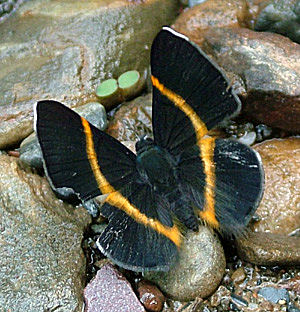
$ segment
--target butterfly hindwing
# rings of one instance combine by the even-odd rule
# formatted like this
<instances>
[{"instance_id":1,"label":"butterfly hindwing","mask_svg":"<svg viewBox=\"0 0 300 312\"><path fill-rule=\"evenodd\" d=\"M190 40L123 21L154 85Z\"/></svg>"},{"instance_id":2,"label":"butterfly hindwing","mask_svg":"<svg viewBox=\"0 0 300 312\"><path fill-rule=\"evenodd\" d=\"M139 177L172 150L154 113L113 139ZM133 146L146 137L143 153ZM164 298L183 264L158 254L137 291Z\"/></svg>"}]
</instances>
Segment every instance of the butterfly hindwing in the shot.
<instances>
[{"instance_id":1,"label":"butterfly hindwing","mask_svg":"<svg viewBox=\"0 0 300 312\"><path fill-rule=\"evenodd\" d=\"M145 271L154 270L167 271L177 258L179 248L181 244L181 233L173 221L172 216L168 207L164 207L164 201L160 199L158 194L154 194L153 189L149 185L133 182L126 185L116 194L110 194L101 210L103 215L109 219L108 225L97 241L97 245L102 252L120 266L135 271ZM134 211L135 207L138 207L138 211Z\"/></svg>"},{"instance_id":2,"label":"butterfly hindwing","mask_svg":"<svg viewBox=\"0 0 300 312\"><path fill-rule=\"evenodd\" d=\"M60 103L55 101L39 101L36 106L36 131L38 139L43 155L46 172L54 188L60 188L64 187L72 189L79 195L80 199L84 201L119 188L133 179L136 174L135 155L123 145L113 138L90 124L76 113Z\"/></svg>"},{"instance_id":3,"label":"butterfly hindwing","mask_svg":"<svg viewBox=\"0 0 300 312\"><path fill-rule=\"evenodd\" d=\"M151 66L153 89L153 129L155 142L162 147L168 149L171 154L176 155L181 152L186 148L193 145L211 129L225 119L238 112L240 108L240 101L229 86L229 82L219 67L206 56L201 50L185 36L176 32L168 27L164 27L154 40L151 52Z\"/></svg>"},{"instance_id":4,"label":"butterfly hindwing","mask_svg":"<svg viewBox=\"0 0 300 312\"><path fill-rule=\"evenodd\" d=\"M223 139L205 138L200 145L201 149L197 146L182 154L178 169L180 177L184 184L183 192L187 193L190 197L190 201L194 208L198 209L199 216L210 225L226 235L237 235L241 234L253 215L261 199L263 188L264 175L261 161L259 155L249 147L236 141Z\"/></svg>"}]
</instances>

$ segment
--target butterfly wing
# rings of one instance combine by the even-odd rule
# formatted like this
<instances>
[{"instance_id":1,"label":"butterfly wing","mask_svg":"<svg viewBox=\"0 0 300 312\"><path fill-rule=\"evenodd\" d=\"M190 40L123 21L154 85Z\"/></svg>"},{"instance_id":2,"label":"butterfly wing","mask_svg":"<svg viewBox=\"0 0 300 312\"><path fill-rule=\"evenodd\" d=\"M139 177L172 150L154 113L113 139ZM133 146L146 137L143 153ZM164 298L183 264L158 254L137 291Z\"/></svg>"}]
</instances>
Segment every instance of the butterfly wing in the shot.
<instances>
[{"instance_id":1,"label":"butterfly wing","mask_svg":"<svg viewBox=\"0 0 300 312\"><path fill-rule=\"evenodd\" d=\"M182 242L182 236L179 229L174 222L167 203L157 194L156 195L150 185L133 182L128 184L117 193L113 193L108 196L106 200L106 204L101 209L102 214L110 220L108 225L97 241L97 245L102 252L120 266L135 271L167 271L177 258L179 249Z\"/></svg>"},{"instance_id":2,"label":"butterfly wing","mask_svg":"<svg viewBox=\"0 0 300 312\"><path fill-rule=\"evenodd\" d=\"M202 52L200 48L193 43L185 36L176 32L168 27L164 27L158 34L153 43L151 53L151 66L153 89L153 125L154 137L156 144L168 150L171 154L176 155L180 153L186 148L195 144L212 128L225 119L238 112L240 108L240 102L237 96L233 93L228 81L221 69Z\"/></svg>"},{"instance_id":3,"label":"butterfly wing","mask_svg":"<svg viewBox=\"0 0 300 312\"><path fill-rule=\"evenodd\" d=\"M88 200L96 196L117 190L125 184L135 179L137 174L135 165L136 157L132 152L119 142L112 137L101 131L90 124L83 118L65 106L58 102L52 101L41 101L36 104L35 117L36 122L35 128L40 146L42 151L46 172L54 188L71 188L84 201Z\"/></svg>"},{"instance_id":4,"label":"butterfly wing","mask_svg":"<svg viewBox=\"0 0 300 312\"><path fill-rule=\"evenodd\" d=\"M224 234L237 236L242 233L253 215L262 197L264 180L264 174L260 156L253 150L249 147L236 141L222 139L206 138L201 141L201 150L197 145L182 154L180 160L178 168L178 173L183 184L183 192L189 195L189 199L191 204L195 209L204 221Z\"/></svg>"},{"instance_id":5,"label":"butterfly wing","mask_svg":"<svg viewBox=\"0 0 300 312\"><path fill-rule=\"evenodd\" d=\"M52 184L56 188L66 187L74 190L83 201L87 200L101 194L108 194L104 205L101 209L102 215L108 218L109 224L97 242L98 246L105 254L122 267L138 271L153 270L167 270L177 257L178 249L181 244L181 233L173 221L167 202L154 193L152 188L148 185L143 183L136 170L136 156L118 141L94 127L74 112L58 102L52 101L42 101L36 105L36 131L43 155L47 174Z\"/></svg>"}]
</instances>

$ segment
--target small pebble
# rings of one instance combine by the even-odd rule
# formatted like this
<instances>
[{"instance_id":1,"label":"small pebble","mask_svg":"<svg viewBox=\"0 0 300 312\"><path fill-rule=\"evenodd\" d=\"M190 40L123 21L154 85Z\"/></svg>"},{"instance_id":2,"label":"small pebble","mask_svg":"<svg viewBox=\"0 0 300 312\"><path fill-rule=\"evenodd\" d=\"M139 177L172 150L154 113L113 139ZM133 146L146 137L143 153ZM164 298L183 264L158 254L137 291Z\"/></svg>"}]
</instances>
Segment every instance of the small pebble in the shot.
<instances>
[{"instance_id":1,"label":"small pebble","mask_svg":"<svg viewBox=\"0 0 300 312\"><path fill-rule=\"evenodd\" d=\"M245 144L249 146L253 144L255 141L256 137L256 133L253 131L249 132L244 132L246 133L242 136L238 138L238 141L241 143Z\"/></svg>"},{"instance_id":2,"label":"small pebble","mask_svg":"<svg viewBox=\"0 0 300 312\"><path fill-rule=\"evenodd\" d=\"M234 271L231 277L232 281L235 283L240 283L244 281L246 277L246 275L243 267L238 268L236 271Z\"/></svg>"},{"instance_id":3,"label":"small pebble","mask_svg":"<svg viewBox=\"0 0 300 312\"><path fill-rule=\"evenodd\" d=\"M152 283L143 280L138 283L138 289L137 287L138 296L141 302L148 311L155 312L159 312L162 310L165 300L165 298L161 291L154 285Z\"/></svg>"}]
</instances>

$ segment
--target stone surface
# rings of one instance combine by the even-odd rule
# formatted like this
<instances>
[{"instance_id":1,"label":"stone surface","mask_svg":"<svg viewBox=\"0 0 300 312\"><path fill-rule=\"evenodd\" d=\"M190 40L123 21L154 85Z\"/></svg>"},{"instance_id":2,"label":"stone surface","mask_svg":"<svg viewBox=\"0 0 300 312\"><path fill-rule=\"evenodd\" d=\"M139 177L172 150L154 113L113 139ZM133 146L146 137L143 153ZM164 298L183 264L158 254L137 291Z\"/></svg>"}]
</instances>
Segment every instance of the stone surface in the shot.
<instances>
[{"instance_id":1,"label":"stone surface","mask_svg":"<svg viewBox=\"0 0 300 312\"><path fill-rule=\"evenodd\" d=\"M0 60L1 73L0 78L0 148L5 148L19 142L32 131L32 104L38 100L45 99L54 99L75 106L96 99L95 88L102 80L112 77L117 77L125 71L135 69L142 72L148 67L150 44L162 25L170 23L175 16L178 8L178 2L171 0L152 0L138 1L116 0L87 1L75 0L63 3L57 0L48 1L32 0L23 4L12 17L0 24L0 33L5 35L0 46L1 51Z\"/></svg>"},{"instance_id":2,"label":"stone surface","mask_svg":"<svg viewBox=\"0 0 300 312\"><path fill-rule=\"evenodd\" d=\"M162 272L154 273L146 273L145 277L158 285L161 290L171 298L180 301L187 301L195 299L197 297L206 297L213 293L218 286L223 276L225 268L225 258L222 246L216 236L211 231L208 227L201 226L198 233L188 232L186 238L185 242L179 254L179 260L171 270L166 273Z\"/></svg>"},{"instance_id":3,"label":"stone surface","mask_svg":"<svg viewBox=\"0 0 300 312\"><path fill-rule=\"evenodd\" d=\"M31 173L27 173L19 168L15 158L0 154L0 229L1 233L0 244L0 311L29 312L41 311L80 312L83 304L82 291L84 285L85 267L85 260L81 247L81 241L83 237L83 231L91 219L82 208L75 209L59 200L54 195L46 179Z\"/></svg>"},{"instance_id":4,"label":"stone surface","mask_svg":"<svg viewBox=\"0 0 300 312\"><path fill-rule=\"evenodd\" d=\"M203 35L207 29L218 27L222 28L230 26L237 27L244 24L244 22L249 14L247 4L245 0L209 0L182 12L173 24L174 29L188 36L192 40L201 46L203 41Z\"/></svg>"},{"instance_id":5,"label":"stone surface","mask_svg":"<svg viewBox=\"0 0 300 312\"><path fill-rule=\"evenodd\" d=\"M285 235L269 233L257 232L251 232L247 238L240 239L237 241L238 253L240 257L246 261L259 265L287 265L291 266L296 265L300 265L300 237L290 237Z\"/></svg>"},{"instance_id":6,"label":"stone surface","mask_svg":"<svg viewBox=\"0 0 300 312\"><path fill-rule=\"evenodd\" d=\"M86 302L85 312L133 312L145 312L145 310L137 298L130 284L125 278L113 265L106 263L98 271L95 278L87 285L84 291L85 302Z\"/></svg>"},{"instance_id":7,"label":"stone surface","mask_svg":"<svg viewBox=\"0 0 300 312\"><path fill-rule=\"evenodd\" d=\"M154 285L147 281L143 280L138 283L137 288L138 296L140 300L146 309L148 311L155 312L159 312L162 310L165 300L165 298L161 291Z\"/></svg>"},{"instance_id":8,"label":"stone surface","mask_svg":"<svg viewBox=\"0 0 300 312\"><path fill-rule=\"evenodd\" d=\"M243 112L254 120L270 126L279 128L290 131L299 132L300 128L300 66L299 62L300 56L300 46L287 38L277 34L255 32L245 28L215 28L206 31L204 36L203 49L214 58L233 80L232 83L234 88L242 100L243 108Z\"/></svg>"},{"instance_id":9,"label":"stone surface","mask_svg":"<svg viewBox=\"0 0 300 312\"><path fill-rule=\"evenodd\" d=\"M273 303L277 303L281 300L285 300L285 302L289 302L289 298L288 291L285 289L280 289L273 287L263 287L265 288L261 288L258 292L259 295L263 297L267 300Z\"/></svg>"},{"instance_id":10,"label":"stone surface","mask_svg":"<svg viewBox=\"0 0 300 312\"><path fill-rule=\"evenodd\" d=\"M152 93L145 96L141 96L137 98L132 101L125 103L116 111L113 117L108 126L107 132L111 135L116 138L120 141L130 141L134 142L138 140L139 136L146 134L152 135Z\"/></svg>"},{"instance_id":11,"label":"stone surface","mask_svg":"<svg viewBox=\"0 0 300 312\"><path fill-rule=\"evenodd\" d=\"M265 191L261 202L256 212L259 216L260 220L252 224L252 230L259 232L267 232L288 235L300 228L300 165L299 161L300 157L300 138L290 138L286 139L274 139L263 142L254 146L254 148L261 156L265 173Z\"/></svg>"},{"instance_id":12,"label":"stone surface","mask_svg":"<svg viewBox=\"0 0 300 312\"><path fill-rule=\"evenodd\" d=\"M263 8L257 18L255 25L255 30L259 31L263 31L274 32L281 34L288 37L295 42L300 43L300 2L297 0L273 0L264 8Z\"/></svg>"}]
</instances>

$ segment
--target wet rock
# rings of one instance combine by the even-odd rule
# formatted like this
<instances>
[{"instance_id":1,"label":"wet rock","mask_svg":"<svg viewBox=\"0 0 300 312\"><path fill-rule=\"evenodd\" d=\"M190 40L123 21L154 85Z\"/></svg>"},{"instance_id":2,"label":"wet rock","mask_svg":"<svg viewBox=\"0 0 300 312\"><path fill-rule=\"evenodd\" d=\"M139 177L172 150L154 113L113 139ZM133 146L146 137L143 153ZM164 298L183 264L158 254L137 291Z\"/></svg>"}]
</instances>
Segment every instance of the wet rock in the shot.
<instances>
[{"instance_id":1,"label":"wet rock","mask_svg":"<svg viewBox=\"0 0 300 312\"><path fill-rule=\"evenodd\" d=\"M259 31L263 31L274 32L281 34L288 37L295 42L300 43L300 2L297 0L272 0L259 14L255 24L255 30Z\"/></svg>"},{"instance_id":2,"label":"wet rock","mask_svg":"<svg viewBox=\"0 0 300 312\"><path fill-rule=\"evenodd\" d=\"M144 308L137 298L130 284L125 278L115 267L108 263L105 263L98 271L95 278L87 285L84 291L84 295L86 304L85 312L113 312L128 311L145 312Z\"/></svg>"},{"instance_id":3,"label":"wet rock","mask_svg":"<svg viewBox=\"0 0 300 312\"><path fill-rule=\"evenodd\" d=\"M267 300L273 303L277 303L281 300L283 300L288 303L289 301L289 295L287 290L285 289L281 289L273 287L262 287L258 292L259 295L263 297Z\"/></svg>"},{"instance_id":4,"label":"wet rock","mask_svg":"<svg viewBox=\"0 0 300 312\"><path fill-rule=\"evenodd\" d=\"M245 238L239 239L237 242L238 253L240 257L246 261L259 265L300 265L300 237L291 237L284 235L269 233L256 232L252 232Z\"/></svg>"},{"instance_id":5,"label":"wet rock","mask_svg":"<svg viewBox=\"0 0 300 312\"><path fill-rule=\"evenodd\" d=\"M0 275L1 285L0 310L5 312L8 308L12 311L50 311L56 310L68 312L73 311L81 311L83 303L82 294L85 272L85 260L81 247L81 241L83 237L83 232L90 220L83 208L75 209L59 200L53 194L46 179L34 174L25 172L18 167L16 159L5 155L0 155L0 210L1 222L0 229L1 233L0 250Z\"/></svg>"},{"instance_id":6,"label":"wet rock","mask_svg":"<svg viewBox=\"0 0 300 312\"><path fill-rule=\"evenodd\" d=\"M152 40L162 25L170 23L177 13L178 3L172 0L120 1L115 0L85 1L84 7L81 0L64 3L57 1L49 1L45 6L41 0L32 0L23 4L15 14L0 25L0 33L5 35L0 46L1 51L0 64L1 69L0 84L0 148L5 148L19 142L32 132L32 104L38 100L45 99L55 99L69 105L76 106L96 99L95 88L102 80L112 77L117 77L128 70L135 69L142 73L148 68L149 60L149 51Z\"/></svg>"},{"instance_id":7,"label":"wet rock","mask_svg":"<svg viewBox=\"0 0 300 312\"><path fill-rule=\"evenodd\" d=\"M111 135L116 138L120 141L129 141L134 142L138 140L139 136L146 134L152 135L152 94L147 94L149 95L139 97L132 101L123 104L115 113L108 127L107 132Z\"/></svg>"},{"instance_id":8,"label":"wet rock","mask_svg":"<svg viewBox=\"0 0 300 312\"><path fill-rule=\"evenodd\" d=\"M158 285L163 292L167 294L170 298L181 301L187 301L195 299L197 297L207 297L216 289L220 282L224 273L225 267L225 259L223 249L219 241L209 228L201 226L198 233L190 232L187 234L185 243L180 253L178 263L167 273L160 272L156 273L149 273L145 274L145 277Z\"/></svg>"},{"instance_id":9,"label":"wet rock","mask_svg":"<svg viewBox=\"0 0 300 312\"><path fill-rule=\"evenodd\" d=\"M299 193L300 194L299 184L300 176L300 166L299 162L300 152L300 138L290 138L286 139L274 139L255 145L254 148L261 156L265 173L265 191L261 202L256 212L261 219L251 225L254 231L277 233L278 234L290 234L299 228L300 224Z\"/></svg>"},{"instance_id":10,"label":"wet rock","mask_svg":"<svg viewBox=\"0 0 300 312\"><path fill-rule=\"evenodd\" d=\"M146 309L148 311L155 312L159 312L162 310L164 302L165 302L165 297L157 287L149 282L144 280L143 280L138 283L137 292L138 292L138 296L140 300Z\"/></svg>"},{"instance_id":11,"label":"wet rock","mask_svg":"<svg viewBox=\"0 0 300 312\"><path fill-rule=\"evenodd\" d=\"M42 171L43 169L42 155L37 139L36 135L37 134L33 133L25 139L24 139L20 146L20 161L23 166L37 169L38 171ZM107 118L105 109L103 105L97 102L92 102L85 104L74 109L79 115L85 118L92 124L96 127L101 130L105 130L107 126Z\"/></svg>"},{"instance_id":12,"label":"wet rock","mask_svg":"<svg viewBox=\"0 0 300 312\"><path fill-rule=\"evenodd\" d=\"M280 35L269 33L262 33L256 32L243 28L214 28L205 32L203 45L203 49L214 58L233 80L233 87L242 99L244 114L251 118L257 122L261 122L267 125L290 131L300 132L300 91L299 87L300 79L300 67L299 63L300 55L300 47L299 45Z\"/></svg>"}]
</instances>

